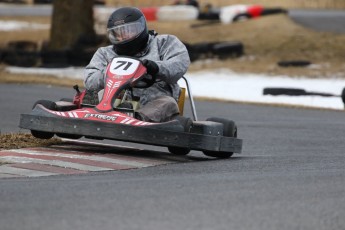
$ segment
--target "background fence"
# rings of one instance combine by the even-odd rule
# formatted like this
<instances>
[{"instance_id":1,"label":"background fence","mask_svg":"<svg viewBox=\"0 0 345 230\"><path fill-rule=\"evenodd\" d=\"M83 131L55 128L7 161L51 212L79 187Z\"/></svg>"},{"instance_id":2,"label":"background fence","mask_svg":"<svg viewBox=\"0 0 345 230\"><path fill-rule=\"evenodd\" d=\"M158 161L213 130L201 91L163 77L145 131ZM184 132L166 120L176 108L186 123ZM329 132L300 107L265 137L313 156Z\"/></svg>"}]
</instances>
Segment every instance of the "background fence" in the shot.
<instances>
[{"instance_id":1,"label":"background fence","mask_svg":"<svg viewBox=\"0 0 345 230\"><path fill-rule=\"evenodd\" d=\"M200 6L203 6L207 4L211 4L216 7L229 5L240 4L258 4L270 7L298 8L309 8L332 9L345 9L345 0L199 0ZM116 6L125 6L129 5L141 7L170 5L176 1L174 0L105 0L107 5Z\"/></svg>"}]
</instances>

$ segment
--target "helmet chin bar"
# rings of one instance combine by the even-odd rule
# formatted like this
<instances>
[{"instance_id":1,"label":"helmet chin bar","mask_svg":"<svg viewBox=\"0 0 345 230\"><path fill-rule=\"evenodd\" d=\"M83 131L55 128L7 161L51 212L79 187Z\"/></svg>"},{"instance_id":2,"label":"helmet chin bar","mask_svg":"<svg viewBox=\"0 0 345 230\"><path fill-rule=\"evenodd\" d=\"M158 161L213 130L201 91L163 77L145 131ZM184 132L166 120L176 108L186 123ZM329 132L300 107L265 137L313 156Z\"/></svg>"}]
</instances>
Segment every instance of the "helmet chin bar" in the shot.
<instances>
[{"instance_id":1,"label":"helmet chin bar","mask_svg":"<svg viewBox=\"0 0 345 230\"><path fill-rule=\"evenodd\" d=\"M123 43L117 44L113 44L114 48L114 51L119 55L133 56L143 50L147 45L147 44L149 37L147 30L144 30L140 35L132 40Z\"/></svg>"}]
</instances>

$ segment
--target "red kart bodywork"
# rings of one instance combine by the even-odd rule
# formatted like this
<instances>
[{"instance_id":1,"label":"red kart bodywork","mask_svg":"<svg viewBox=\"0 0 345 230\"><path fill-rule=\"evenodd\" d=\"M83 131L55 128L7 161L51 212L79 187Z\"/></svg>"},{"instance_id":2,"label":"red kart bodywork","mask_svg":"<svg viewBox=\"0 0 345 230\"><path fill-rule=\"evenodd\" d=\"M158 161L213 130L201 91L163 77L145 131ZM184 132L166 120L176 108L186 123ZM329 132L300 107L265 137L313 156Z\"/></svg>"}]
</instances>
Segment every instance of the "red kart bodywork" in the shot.
<instances>
[{"instance_id":1,"label":"red kart bodywork","mask_svg":"<svg viewBox=\"0 0 345 230\"><path fill-rule=\"evenodd\" d=\"M61 101L55 102L39 100L29 114L21 114L20 127L25 129L29 129L35 137L47 139L53 137L56 133L59 137L72 138L78 138L82 137L98 139L108 139L162 146L168 147L169 151L175 154L182 155L186 154L191 150L202 150L206 155L214 157L229 157L235 152L240 154L242 147L242 140L237 138L237 128L232 120L213 118L207 121L196 121L196 115L194 122L190 118L180 117L171 121L160 123L147 122L139 120L134 117L135 111L129 113L128 111L117 108L114 103L124 90L133 87L139 87L139 83L145 77L146 69L139 60L126 57L114 58L107 68L106 73L104 94L100 102L96 105L92 105L83 103L85 93L78 90L73 102Z\"/></svg>"}]
</instances>

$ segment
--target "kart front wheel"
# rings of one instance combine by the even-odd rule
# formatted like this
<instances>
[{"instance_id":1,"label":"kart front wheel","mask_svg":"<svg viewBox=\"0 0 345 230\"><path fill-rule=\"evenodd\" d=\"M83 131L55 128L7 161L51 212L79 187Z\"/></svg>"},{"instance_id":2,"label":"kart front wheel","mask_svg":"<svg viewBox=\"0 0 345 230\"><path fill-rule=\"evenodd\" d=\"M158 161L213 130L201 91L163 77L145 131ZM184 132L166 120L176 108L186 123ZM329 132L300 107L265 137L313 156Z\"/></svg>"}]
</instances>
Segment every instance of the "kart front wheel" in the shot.
<instances>
[{"instance_id":1,"label":"kart front wheel","mask_svg":"<svg viewBox=\"0 0 345 230\"><path fill-rule=\"evenodd\" d=\"M61 138L74 139L79 139L83 137L81 135L71 134L57 133L56 135Z\"/></svg>"},{"instance_id":2,"label":"kart front wheel","mask_svg":"<svg viewBox=\"0 0 345 230\"><path fill-rule=\"evenodd\" d=\"M237 137L237 127L234 121L228 119L213 117L212 117L205 120L210 121L217 122L223 124L223 136L230 137ZM226 152L214 151L210 151L204 150L203 153L207 156L219 158L230 158L233 154L233 152Z\"/></svg>"},{"instance_id":3,"label":"kart front wheel","mask_svg":"<svg viewBox=\"0 0 345 230\"><path fill-rule=\"evenodd\" d=\"M187 155L190 151L190 149L181 147L168 147L169 152L176 155Z\"/></svg>"},{"instance_id":4,"label":"kart front wheel","mask_svg":"<svg viewBox=\"0 0 345 230\"><path fill-rule=\"evenodd\" d=\"M48 132L43 131L31 130L31 134L35 137L41 139L51 139L54 135L54 133ZM34 109L36 106L36 105L40 104L44 106L46 108L50 110L57 110L57 106L56 103L48 100L39 100L34 104L32 108Z\"/></svg>"},{"instance_id":5,"label":"kart front wheel","mask_svg":"<svg viewBox=\"0 0 345 230\"><path fill-rule=\"evenodd\" d=\"M41 100L37 101L33 106L32 109L34 109L35 108L37 104L41 104L42 105L46 108L50 110L56 111L57 110L57 106L56 103L48 100Z\"/></svg>"},{"instance_id":6,"label":"kart front wheel","mask_svg":"<svg viewBox=\"0 0 345 230\"><path fill-rule=\"evenodd\" d=\"M230 158L233 154L233 152L224 152L210 151L204 150L203 153L207 156L218 158L224 158L222 159Z\"/></svg>"},{"instance_id":7,"label":"kart front wheel","mask_svg":"<svg viewBox=\"0 0 345 230\"><path fill-rule=\"evenodd\" d=\"M51 139L54 135L54 133L47 132L34 130L31 130L31 134L36 138L43 139Z\"/></svg>"},{"instance_id":8,"label":"kart front wheel","mask_svg":"<svg viewBox=\"0 0 345 230\"><path fill-rule=\"evenodd\" d=\"M193 123L192 119L187 117L179 116L175 118L177 119L183 127L184 128L184 132L189 132ZM168 147L168 151L173 154L178 155L187 155L190 151L190 149L189 148L177 147Z\"/></svg>"}]
</instances>

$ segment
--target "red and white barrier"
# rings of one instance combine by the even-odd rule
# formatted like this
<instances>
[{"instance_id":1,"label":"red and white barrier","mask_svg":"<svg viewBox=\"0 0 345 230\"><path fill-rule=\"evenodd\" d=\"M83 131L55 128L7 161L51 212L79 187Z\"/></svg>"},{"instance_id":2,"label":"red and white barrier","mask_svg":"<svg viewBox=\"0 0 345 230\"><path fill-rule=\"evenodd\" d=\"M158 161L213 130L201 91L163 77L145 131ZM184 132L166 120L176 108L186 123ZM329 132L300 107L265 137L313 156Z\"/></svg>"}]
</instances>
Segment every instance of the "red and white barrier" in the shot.
<instances>
[{"instance_id":1,"label":"red and white barrier","mask_svg":"<svg viewBox=\"0 0 345 230\"><path fill-rule=\"evenodd\" d=\"M230 6L222 7L220 11L220 21L225 24L227 24L231 23L235 21L237 17L243 15L243 17L251 18L260 16L264 8L262 6L258 5L232 5Z\"/></svg>"}]
</instances>

